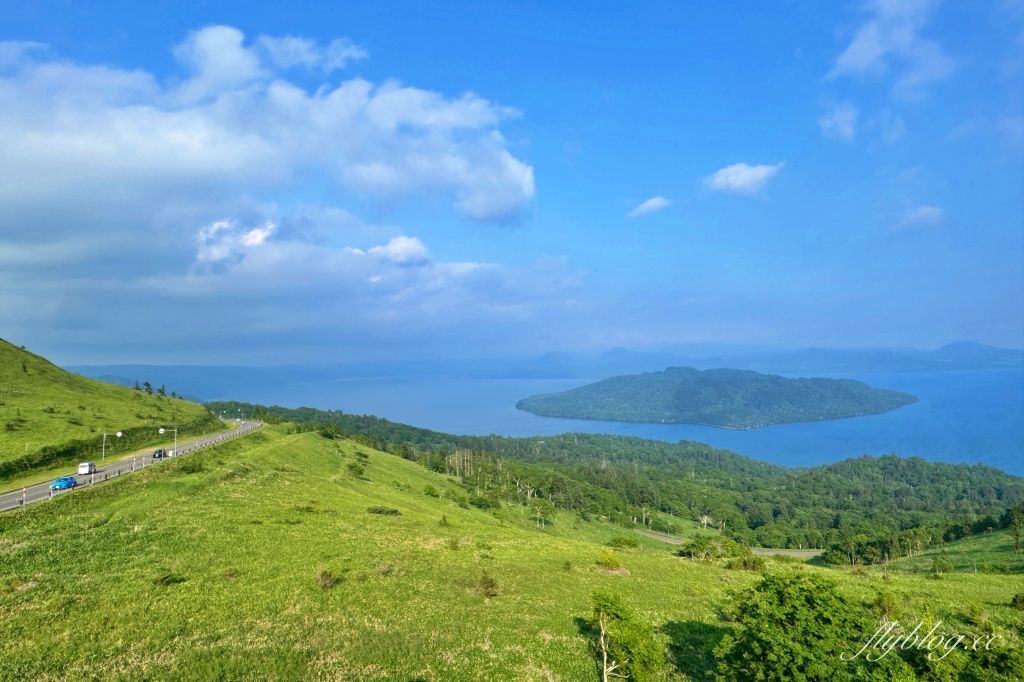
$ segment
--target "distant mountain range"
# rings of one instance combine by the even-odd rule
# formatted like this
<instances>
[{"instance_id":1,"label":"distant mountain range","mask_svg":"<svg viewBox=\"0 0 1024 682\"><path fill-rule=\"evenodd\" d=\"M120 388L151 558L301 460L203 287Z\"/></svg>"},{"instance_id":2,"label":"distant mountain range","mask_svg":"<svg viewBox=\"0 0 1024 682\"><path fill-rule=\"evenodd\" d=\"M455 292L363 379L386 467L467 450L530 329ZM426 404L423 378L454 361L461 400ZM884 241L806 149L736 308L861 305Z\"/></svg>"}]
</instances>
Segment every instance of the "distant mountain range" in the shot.
<instances>
[{"instance_id":1,"label":"distant mountain range","mask_svg":"<svg viewBox=\"0 0 1024 682\"><path fill-rule=\"evenodd\" d=\"M897 391L873 388L865 383L848 379L814 378L786 378L747 370L713 369L702 371L689 367L673 367L664 371L614 377L566 391L534 396L519 401L515 407L539 416L628 422L701 424L732 428L751 428L783 423L829 420L885 412L918 400L915 396Z\"/></svg>"},{"instance_id":2,"label":"distant mountain range","mask_svg":"<svg viewBox=\"0 0 1024 682\"><path fill-rule=\"evenodd\" d=\"M125 365L89 366L69 366L64 369L117 384L134 385L134 381L149 381L197 401L251 397L254 391L288 385L365 378L424 379L578 379L589 382L602 377L657 371L674 366L689 366L697 369L730 368L793 376L833 375L1024 368L1024 352L962 341L933 350L816 349L735 353L727 354L728 348L686 347L665 351L633 351L617 348L598 354L555 352L532 357L435 361L396 361L266 367Z\"/></svg>"}]
</instances>

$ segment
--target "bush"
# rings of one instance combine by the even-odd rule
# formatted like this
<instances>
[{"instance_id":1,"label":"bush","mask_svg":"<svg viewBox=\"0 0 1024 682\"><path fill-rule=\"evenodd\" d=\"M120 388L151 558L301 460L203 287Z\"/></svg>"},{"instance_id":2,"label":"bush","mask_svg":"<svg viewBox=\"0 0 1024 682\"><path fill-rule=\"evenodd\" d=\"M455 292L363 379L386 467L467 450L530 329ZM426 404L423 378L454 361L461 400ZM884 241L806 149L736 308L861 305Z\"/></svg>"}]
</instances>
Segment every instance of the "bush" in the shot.
<instances>
[{"instance_id":1,"label":"bush","mask_svg":"<svg viewBox=\"0 0 1024 682\"><path fill-rule=\"evenodd\" d=\"M1024 594L1015 594L1011 601L1011 606L1016 609L1024 611Z\"/></svg>"},{"instance_id":2,"label":"bush","mask_svg":"<svg viewBox=\"0 0 1024 682\"><path fill-rule=\"evenodd\" d=\"M179 466L178 469L181 473L188 474L193 474L200 473L204 471L203 463L201 458L194 456L185 459Z\"/></svg>"},{"instance_id":3,"label":"bush","mask_svg":"<svg viewBox=\"0 0 1024 682\"><path fill-rule=\"evenodd\" d=\"M625 679L641 682L653 679L664 666L665 661L664 648L655 637L651 626L635 618L615 595L594 591L591 597L593 612L590 624L595 639L593 647L603 679Z\"/></svg>"},{"instance_id":4,"label":"bush","mask_svg":"<svg viewBox=\"0 0 1024 682\"><path fill-rule=\"evenodd\" d=\"M492 598L498 596L498 583L485 569L482 573L478 586L481 594L485 597Z\"/></svg>"},{"instance_id":5,"label":"bush","mask_svg":"<svg viewBox=\"0 0 1024 682\"><path fill-rule=\"evenodd\" d=\"M951 572L953 569L952 565L946 560L940 557L934 557L932 565L932 570L933 574L938 575L945 573Z\"/></svg>"},{"instance_id":6,"label":"bush","mask_svg":"<svg viewBox=\"0 0 1024 682\"><path fill-rule=\"evenodd\" d=\"M424 494L428 496L436 498L440 496L439 492L437 490L434 486L428 484L424 488Z\"/></svg>"},{"instance_id":7,"label":"bush","mask_svg":"<svg viewBox=\"0 0 1024 682\"><path fill-rule=\"evenodd\" d=\"M350 462L347 467L351 474L358 478L363 478L365 471L365 467L358 462Z\"/></svg>"},{"instance_id":8,"label":"bush","mask_svg":"<svg viewBox=\"0 0 1024 682\"><path fill-rule=\"evenodd\" d=\"M367 508L367 513L377 515L383 515L396 516L400 515L400 511L392 508L380 506L372 506Z\"/></svg>"},{"instance_id":9,"label":"bush","mask_svg":"<svg viewBox=\"0 0 1024 682\"><path fill-rule=\"evenodd\" d=\"M757 585L739 598L735 611L739 629L735 635L726 635L713 652L719 661L718 674L722 682L756 680L842 680L865 679L856 673L865 672L876 676L867 678L881 680L914 679L913 675L900 658L894 656L866 664L862 657L853 662L841 659L842 652L847 652L847 658L858 651L876 628L870 617L861 607L838 592L835 583L816 573L787 571L766 574Z\"/></svg>"},{"instance_id":10,"label":"bush","mask_svg":"<svg viewBox=\"0 0 1024 682\"><path fill-rule=\"evenodd\" d=\"M758 571L763 570L766 564L765 558L751 554L732 559L726 564L726 568L732 570L739 570Z\"/></svg>"},{"instance_id":11,"label":"bush","mask_svg":"<svg viewBox=\"0 0 1024 682\"><path fill-rule=\"evenodd\" d=\"M329 589L335 586L338 582L340 578L325 570L320 570L317 576L317 584L323 589Z\"/></svg>"},{"instance_id":12,"label":"bush","mask_svg":"<svg viewBox=\"0 0 1024 682\"><path fill-rule=\"evenodd\" d=\"M621 564L617 556L613 552L606 550L602 550L599 555L596 563L600 567L609 570L616 570L620 568Z\"/></svg>"},{"instance_id":13,"label":"bush","mask_svg":"<svg viewBox=\"0 0 1024 682\"><path fill-rule=\"evenodd\" d=\"M640 543L637 539L621 536L617 536L608 540L605 544L610 547L618 549L629 548L636 548L640 547Z\"/></svg>"}]
</instances>

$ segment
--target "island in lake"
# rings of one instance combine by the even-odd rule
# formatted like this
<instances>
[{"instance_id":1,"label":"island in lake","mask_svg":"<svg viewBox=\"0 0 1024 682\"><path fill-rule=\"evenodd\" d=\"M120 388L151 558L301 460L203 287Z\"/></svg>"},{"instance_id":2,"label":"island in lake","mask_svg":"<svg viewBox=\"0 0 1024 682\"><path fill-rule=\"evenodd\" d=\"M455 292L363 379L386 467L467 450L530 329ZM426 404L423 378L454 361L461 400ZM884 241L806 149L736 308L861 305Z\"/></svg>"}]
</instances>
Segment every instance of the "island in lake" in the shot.
<instances>
[{"instance_id":1,"label":"island in lake","mask_svg":"<svg viewBox=\"0 0 1024 682\"><path fill-rule=\"evenodd\" d=\"M919 400L916 396L893 390L874 388L862 382L848 379L812 378L788 378L746 370L712 369L701 371L688 367L671 367L664 371L614 377L566 391L533 396L519 401L515 408L548 417L651 423L700 424L742 429L785 423L829 420L886 412Z\"/></svg>"}]
</instances>

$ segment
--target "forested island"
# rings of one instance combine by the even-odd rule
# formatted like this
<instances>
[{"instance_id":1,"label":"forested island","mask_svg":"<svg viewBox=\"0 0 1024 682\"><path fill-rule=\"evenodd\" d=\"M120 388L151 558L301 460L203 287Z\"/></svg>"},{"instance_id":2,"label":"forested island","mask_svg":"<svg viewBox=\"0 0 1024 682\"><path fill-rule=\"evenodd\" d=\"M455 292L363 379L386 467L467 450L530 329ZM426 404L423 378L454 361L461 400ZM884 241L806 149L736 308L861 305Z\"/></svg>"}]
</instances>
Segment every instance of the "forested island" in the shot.
<instances>
[{"instance_id":1,"label":"forested island","mask_svg":"<svg viewBox=\"0 0 1024 682\"><path fill-rule=\"evenodd\" d=\"M785 423L829 420L886 412L919 400L914 395L898 391L874 388L862 382L848 379L811 378L788 378L746 370L726 369L710 369L702 371L689 367L672 367L664 371L614 377L567 391L533 396L519 401L515 408L546 417L652 423L688 423L742 429Z\"/></svg>"}]
</instances>

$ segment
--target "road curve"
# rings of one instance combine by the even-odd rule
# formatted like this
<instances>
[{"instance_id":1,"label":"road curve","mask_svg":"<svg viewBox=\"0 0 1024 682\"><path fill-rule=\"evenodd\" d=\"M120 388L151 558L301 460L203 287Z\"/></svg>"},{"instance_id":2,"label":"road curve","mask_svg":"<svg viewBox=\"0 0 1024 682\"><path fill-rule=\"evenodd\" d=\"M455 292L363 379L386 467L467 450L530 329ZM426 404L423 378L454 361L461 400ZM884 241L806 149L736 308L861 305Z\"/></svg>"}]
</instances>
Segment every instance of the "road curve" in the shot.
<instances>
[{"instance_id":1,"label":"road curve","mask_svg":"<svg viewBox=\"0 0 1024 682\"><path fill-rule=\"evenodd\" d=\"M76 475L77 489L85 488L159 463L164 460L154 460L148 456L141 456L130 459L118 460L97 468L96 473L91 475ZM30 504L47 500L72 491L50 491L49 486L55 478L45 482L32 485L0 495L0 512L8 511ZM241 420L235 429L206 436L190 441L179 443L176 452L172 449L167 450L169 457L180 456L249 433L263 426L263 422Z\"/></svg>"}]
</instances>

